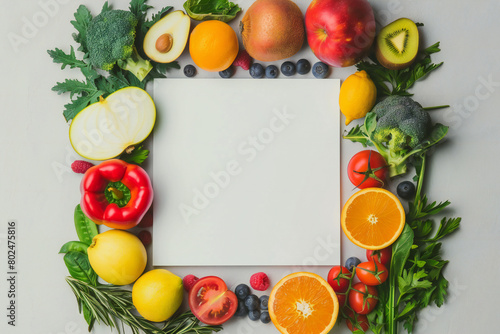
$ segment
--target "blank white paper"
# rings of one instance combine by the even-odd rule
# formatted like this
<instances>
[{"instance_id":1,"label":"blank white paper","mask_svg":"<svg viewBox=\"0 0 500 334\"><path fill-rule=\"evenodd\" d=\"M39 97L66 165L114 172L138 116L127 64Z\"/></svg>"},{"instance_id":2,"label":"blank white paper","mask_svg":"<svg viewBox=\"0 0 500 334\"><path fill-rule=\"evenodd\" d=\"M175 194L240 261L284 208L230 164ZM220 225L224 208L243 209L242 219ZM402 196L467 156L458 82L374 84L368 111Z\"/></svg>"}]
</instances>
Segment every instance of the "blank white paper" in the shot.
<instances>
[{"instance_id":1,"label":"blank white paper","mask_svg":"<svg viewBox=\"0 0 500 334\"><path fill-rule=\"evenodd\" d=\"M154 205L153 266L278 265L332 265L340 262L340 119L338 101L340 81L336 79L234 79L155 79L154 84L154 98L157 108L157 121L154 132L153 181L155 194Z\"/></svg>"}]
</instances>

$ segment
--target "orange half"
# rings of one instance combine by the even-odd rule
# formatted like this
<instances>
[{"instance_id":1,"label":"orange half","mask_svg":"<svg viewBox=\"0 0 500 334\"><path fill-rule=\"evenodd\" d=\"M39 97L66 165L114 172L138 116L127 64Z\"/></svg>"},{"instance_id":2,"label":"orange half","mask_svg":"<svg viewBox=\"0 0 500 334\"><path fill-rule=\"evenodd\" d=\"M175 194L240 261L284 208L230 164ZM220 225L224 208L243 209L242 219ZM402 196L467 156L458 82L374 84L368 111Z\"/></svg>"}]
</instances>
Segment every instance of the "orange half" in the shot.
<instances>
[{"instance_id":1,"label":"orange half","mask_svg":"<svg viewBox=\"0 0 500 334\"><path fill-rule=\"evenodd\" d=\"M342 228L347 237L355 244L365 249L378 250L389 246L394 243L401 233L405 224L405 214L403 206L397 197L389 191L381 188L367 188L353 194L346 203L343 208L341 216L341 222Z\"/></svg>"},{"instance_id":2,"label":"orange half","mask_svg":"<svg viewBox=\"0 0 500 334\"><path fill-rule=\"evenodd\" d=\"M283 334L326 334L332 329L336 321L339 310L338 300L334 291L331 287L323 278L316 274L305 272L297 272L289 275L280 280L275 286L272 291L269 298L269 313L272 321L276 328Z\"/></svg>"}]
</instances>

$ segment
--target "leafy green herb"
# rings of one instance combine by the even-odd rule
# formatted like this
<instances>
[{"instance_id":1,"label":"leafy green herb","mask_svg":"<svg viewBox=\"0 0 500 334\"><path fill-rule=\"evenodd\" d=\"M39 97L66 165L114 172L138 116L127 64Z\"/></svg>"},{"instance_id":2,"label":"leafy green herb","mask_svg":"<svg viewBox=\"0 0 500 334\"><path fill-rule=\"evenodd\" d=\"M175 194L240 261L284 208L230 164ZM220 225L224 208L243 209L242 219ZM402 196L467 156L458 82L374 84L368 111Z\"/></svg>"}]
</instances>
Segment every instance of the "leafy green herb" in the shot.
<instances>
[{"instance_id":1,"label":"leafy green herb","mask_svg":"<svg viewBox=\"0 0 500 334\"><path fill-rule=\"evenodd\" d=\"M97 283L97 275L92 268L88 259L87 254L81 252L71 251L66 253L64 257L64 261L66 265L71 276L74 278L95 286Z\"/></svg>"},{"instance_id":2,"label":"leafy green herb","mask_svg":"<svg viewBox=\"0 0 500 334\"><path fill-rule=\"evenodd\" d=\"M76 30L73 37L78 46L77 50L84 54L80 58L75 52L74 47L70 45L68 53L58 48L47 51L54 63L61 64L61 69L68 67L72 69L78 68L86 80L70 79L58 83L51 89L60 94L69 93L70 103L66 104L63 113L66 121L70 121L82 110L89 105L98 101L101 96L105 97L119 89L130 86L134 86L144 89L149 81L156 78L165 78L167 71L173 68L177 69L181 68L177 62L162 64L151 61L153 68L143 80L139 81L131 72L116 66L110 71L97 71L90 63L88 57L87 30L93 16L86 6L80 5L74 15L75 19L71 22ZM153 7L146 4L147 0L131 0L130 5L130 10L138 20L136 31L135 47L141 57L145 58L142 48L143 39L148 29L165 14L173 7L165 7L153 16L152 20L146 19L148 10ZM105 12L111 9L106 1L101 12Z\"/></svg>"},{"instance_id":3,"label":"leafy green herb","mask_svg":"<svg viewBox=\"0 0 500 334\"><path fill-rule=\"evenodd\" d=\"M62 246L59 252L60 254L65 253L63 254L70 252L80 252L86 254L87 254L87 249L89 245L83 242L79 241L69 241Z\"/></svg>"},{"instance_id":4,"label":"leafy green herb","mask_svg":"<svg viewBox=\"0 0 500 334\"><path fill-rule=\"evenodd\" d=\"M124 152L120 157L121 161L122 160L129 163L139 164L139 165L143 163L148 157L150 151L147 149L143 148L142 144L141 146L134 148L131 153Z\"/></svg>"},{"instance_id":5,"label":"leafy green herb","mask_svg":"<svg viewBox=\"0 0 500 334\"><path fill-rule=\"evenodd\" d=\"M432 304L440 307L445 301L447 295L448 283L443 274L443 270L448 261L441 259L441 239L451 234L459 228L461 218L442 219L436 230L434 221L431 217L439 213L451 203L449 201L428 203L427 197L422 192L426 157L424 153L417 157L413 163L417 171L417 189L414 202L409 203L409 211L406 216L406 225L401 235L391 248L393 252L391 261L389 279L379 287L379 303L373 313L368 316L371 330L375 333L398 334L398 322L403 322L404 327L408 333L412 333L419 311Z\"/></svg>"},{"instance_id":6,"label":"leafy green herb","mask_svg":"<svg viewBox=\"0 0 500 334\"><path fill-rule=\"evenodd\" d=\"M84 281L67 276L66 280L76 297L79 307L80 312L83 312L89 326L90 332L95 322L104 324L110 327L115 328L120 332L120 322L129 326L133 334L138 334L143 332L147 334L207 334L222 331L222 326L204 326L200 325L198 319L189 311L173 317L159 327L158 325L132 313L134 308L132 300L131 291L123 289L121 287L110 285L101 285L93 286Z\"/></svg>"},{"instance_id":7,"label":"leafy green herb","mask_svg":"<svg viewBox=\"0 0 500 334\"><path fill-rule=\"evenodd\" d=\"M440 52L439 41L419 53L414 63L408 68L400 70L391 70L387 69L380 64L374 56L370 57L371 62L366 61L362 61L356 65L358 71L365 70L371 78L377 88L377 93L379 97L383 96L396 95L411 96L412 94L407 91L414 85L414 83L424 78L430 73L442 65L443 63L434 64L431 60L431 54Z\"/></svg>"},{"instance_id":8,"label":"leafy green herb","mask_svg":"<svg viewBox=\"0 0 500 334\"><path fill-rule=\"evenodd\" d=\"M235 18L235 17L242 9L236 4L227 0L187 0L183 6L187 13L192 19L200 21L205 20L219 20L224 22L228 22Z\"/></svg>"},{"instance_id":9,"label":"leafy green herb","mask_svg":"<svg viewBox=\"0 0 500 334\"><path fill-rule=\"evenodd\" d=\"M80 241L88 245L92 244L92 239L98 234L98 230L96 224L85 215L81 209L79 204L75 207L74 216L74 221L77 234Z\"/></svg>"}]
</instances>

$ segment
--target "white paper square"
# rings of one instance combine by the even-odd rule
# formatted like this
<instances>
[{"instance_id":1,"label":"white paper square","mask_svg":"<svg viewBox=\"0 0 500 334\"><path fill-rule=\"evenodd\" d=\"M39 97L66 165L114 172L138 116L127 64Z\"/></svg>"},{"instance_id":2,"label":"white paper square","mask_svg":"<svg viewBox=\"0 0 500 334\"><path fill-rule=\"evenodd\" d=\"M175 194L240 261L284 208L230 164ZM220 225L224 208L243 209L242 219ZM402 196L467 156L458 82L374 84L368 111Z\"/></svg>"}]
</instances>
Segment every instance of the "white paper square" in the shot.
<instances>
[{"instance_id":1,"label":"white paper square","mask_svg":"<svg viewBox=\"0 0 500 334\"><path fill-rule=\"evenodd\" d=\"M337 79L167 79L154 81L154 99L159 113L154 133L153 182L155 188L153 250L153 266L249 265L275 265L334 264L340 262L340 120L338 102L340 83Z\"/></svg>"}]
</instances>

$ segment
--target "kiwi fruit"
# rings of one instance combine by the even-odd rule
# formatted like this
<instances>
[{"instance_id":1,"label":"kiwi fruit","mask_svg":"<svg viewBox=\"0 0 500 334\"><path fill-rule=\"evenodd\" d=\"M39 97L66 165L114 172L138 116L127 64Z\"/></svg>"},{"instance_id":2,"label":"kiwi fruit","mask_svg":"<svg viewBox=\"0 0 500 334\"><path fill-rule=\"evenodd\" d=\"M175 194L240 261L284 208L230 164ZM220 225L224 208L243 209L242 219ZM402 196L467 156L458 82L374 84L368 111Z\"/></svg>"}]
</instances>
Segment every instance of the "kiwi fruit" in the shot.
<instances>
[{"instance_id":1,"label":"kiwi fruit","mask_svg":"<svg viewBox=\"0 0 500 334\"><path fill-rule=\"evenodd\" d=\"M419 33L416 24L411 20L407 18L401 18L384 27L377 37L375 50L377 59L380 63L380 64L389 69L395 70L407 68L411 65L417 56L419 43Z\"/></svg>"}]
</instances>

